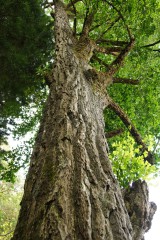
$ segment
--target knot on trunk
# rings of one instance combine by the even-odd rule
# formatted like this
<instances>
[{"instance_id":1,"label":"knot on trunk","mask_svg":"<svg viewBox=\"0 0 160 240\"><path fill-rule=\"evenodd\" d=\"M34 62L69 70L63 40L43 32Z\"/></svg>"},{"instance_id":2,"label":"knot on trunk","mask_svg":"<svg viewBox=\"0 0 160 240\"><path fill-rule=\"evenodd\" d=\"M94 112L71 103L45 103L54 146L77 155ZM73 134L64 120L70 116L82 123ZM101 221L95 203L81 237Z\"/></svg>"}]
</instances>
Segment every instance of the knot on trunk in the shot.
<instances>
[{"instance_id":1,"label":"knot on trunk","mask_svg":"<svg viewBox=\"0 0 160 240\"><path fill-rule=\"evenodd\" d=\"M98 71L97 73L95 69L90 69L85 71L84 72L85 78L89 81L94 83L95 82L99 79L99 76Z\"/></svg>"},{"instance_id":2,"label":"knot on trunk","mask_svg":"<svg viewBox=\"0 0 160 240\"><path fill-rule=\"evenodd\" d=\"M75 44L74 49L75 52L78 58L79 58L86 62L89 62L93 54L94 47L91 40L87 37L83 37L83 38L81 37L79 41Z\"/></svg>"},{"instance_id":3,"label":"knot on trunk","mask_svg":"<svg viewBox=\"0 0 160 240\"><path fill-rule=\"evenodd\" d=\"M157 208L156 204L153 202L149 202L148 189L147 183L144 181L139 180L135 182L134 182L131 187L124 190L123 193L124 201L132 224L133 230L133 240L138 240L136 239L143 240L144 238L144 234L150 229L152 220Z\"/></svg>"}]
</instances>

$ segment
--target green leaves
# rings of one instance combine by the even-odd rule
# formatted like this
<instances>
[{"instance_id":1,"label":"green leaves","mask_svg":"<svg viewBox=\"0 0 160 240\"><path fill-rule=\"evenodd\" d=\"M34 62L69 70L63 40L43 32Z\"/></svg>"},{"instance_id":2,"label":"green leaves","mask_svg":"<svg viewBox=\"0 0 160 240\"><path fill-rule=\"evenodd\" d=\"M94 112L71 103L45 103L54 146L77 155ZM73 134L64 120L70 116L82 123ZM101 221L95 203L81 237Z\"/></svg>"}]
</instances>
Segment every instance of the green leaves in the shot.
<instances>
[{"instance_id":1,"label":"green leaves","mask_svg":"<svg viewBox=\"0 0 160 240\"><path fill-rule=\"evenodd\" d=\"M14 102L18 102L17 97L23 102L28 96L26 96L25 91L26 88L34 87L34 89L38 87L40 90L40 79L38 79L36 75L36 71L39 66L44 64L50 60L51 56L52 44L51 23L49 17L46 16L43 10L40 5L40 2L35 0L33 1L28 0L22 1L12 1L8 0L1 3L0 14L1 18L0 25L0 43L1 47L0 52L0 66L1 72L0 83L0 92L1 94L0 103L10 101Z\"/></svg>"},{"instance_id":2,"label":"green leaves","mask_svg":"<svg viewBox=\"0 0 160 240\"><path fill-rule=\"evenodd\" d=\"M1 72L0 79L0 143L2 144L6 140L8 135L14 130L17 135L23 135L32 129L37 122L37 116L42 109L46 96L46 91L44 81L44 76L37 73L38 68L44 68L45 64L49 65L53 53L52 36L52 23L50 18L45 13L41 6L41 1L37 0L14 1L8 0L6 1L2 1L0 9L0 68ZM5 152L1 149L0 154L3 156L0 163L2 168L2 159L6 161L12 158L11 162L3 167L3 177L5 177L8 182L9 178L13 182L17 170L23 164L12 164L15 162L15 152L11 158L11 153ZM37 108L38 105L40 110L35 110L36 114L31 116L32 108ZM24 125L15 124L15 119L17 122L17 118L22 120ZM29 114L26 114L27 110Z\"/></svg>"},{"instance_id":3,"label":"green leaves","mask_svg":"<svg viewBox=\"0 0 160 240\"><path fill-rule=\"evenodd\" d=\"M141 179L145 180L154 175L157 171L156 167L151 165L147 162L144 162L145 152L143 156L140 155L140 151L141 151L140 147L136 147L134 141L131 137L128 136L125 140L117 141L112 144L113 151L111 152L110 157L110 158L112 162L113 170L119 182L122 187L126 187L134 181Z\"/></svg>"},{"instance_id":4,"label":"green leaves","mask_svg":"<svg viewBox=\"0 0 160 240\"><path fill-rule=\"evenodd\" d=\"M20 201L22 197L22 192L23 192L21 184L17 181L16 184L8 183L0 181L0 235L1 239L10 240L12 236L17 220L19 211Z\"/></svg>"}]
</instances>

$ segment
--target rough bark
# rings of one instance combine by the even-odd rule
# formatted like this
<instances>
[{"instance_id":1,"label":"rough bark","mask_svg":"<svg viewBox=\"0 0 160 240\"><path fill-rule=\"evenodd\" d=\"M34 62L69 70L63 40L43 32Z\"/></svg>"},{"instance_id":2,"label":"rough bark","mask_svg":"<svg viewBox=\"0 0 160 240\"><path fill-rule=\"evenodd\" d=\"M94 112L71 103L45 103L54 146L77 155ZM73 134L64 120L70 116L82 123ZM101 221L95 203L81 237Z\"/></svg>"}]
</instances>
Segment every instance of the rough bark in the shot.
<instances>
[{"instance_id":1,"label":"rough bark","mask_svg":"<svg viewBox=\"0 0 160 240\"><path fill-rule=\"evenodd\" d=\"M90 68L86 60L81 57L77 51L76 45L76 41L73 37L63 5L57 0L55 3L55 16L56 58L52 76L50 83L50 93L44 111L43 116L33 152L29 170L25 184L24 195L21 204L21 209L16 229L12 240L110 240L132 240L132 227L123 199L120 188L113 174L107 152L107 145L104 130L103 110L107 103L104 95L94 87L94 83L95 79L86 77L86 73Z\"/></svg>"},{"instance_id":2,"label":"rough bark","mask_svg":"<svg viewBox=\"0 0 160 240\"><path fill-rule=\"evenodd\" d=\"M124 190L123 194L126 207L132 224L133 230L133 239L136 240L144 240L144 234L150 229L153 216L155 214L157 207L155 203L153 202L148 203L149 197L148 188L146 182L144 181L139 180L135 182L134 182L130 188Z\"/></svg>"}]
</instances>

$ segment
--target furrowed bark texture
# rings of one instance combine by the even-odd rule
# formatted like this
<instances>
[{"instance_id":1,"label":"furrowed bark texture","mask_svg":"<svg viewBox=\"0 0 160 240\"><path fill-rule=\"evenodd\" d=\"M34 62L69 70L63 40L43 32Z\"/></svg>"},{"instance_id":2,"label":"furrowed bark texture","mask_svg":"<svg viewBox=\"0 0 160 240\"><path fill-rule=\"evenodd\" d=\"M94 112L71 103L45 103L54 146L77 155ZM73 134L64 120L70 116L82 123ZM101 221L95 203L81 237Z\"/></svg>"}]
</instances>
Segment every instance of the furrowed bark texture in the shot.
<instances>
[{"instance_id":1,"label":"furrowed bark texture","mask_svg":"<svg viewBox=\"0 0 160 240\"><path fill-rule=\"evenodd\" d=\"M25 184L24 194L21 205L21 209L16 229L12 240L120 240L132 240L132 229L128 214L124 204L120 189L112 172L110 162L107 155L107 145L104 131L103 110L106 103L101 93L96 92L93 86L92 81L88 81L85 74L89 67L85 61L78 57L75 51L75 43L71 36L67 16L60 2L56 1L55 29L56 37L56 57L50 89L50 93L47 101L33 153L32 155L30 167Z\"/></svg>"},{"instance_id":2,"label":"furrowed bark texture","mask_svg":"<svg viewBox=\"0 0 160 240\"><path fill-rule=\"evenodd\" d=\"M130 188L124 190L123 195L126 207L132 224L133 230L133 239L138 240L144 240L144 234L151 228L151 224L152 220L157 208L156 204L153 202L149 202L149 198L148 189L147 185L145 181L137 180L139 181L134 182Z\"/></svg>"}]
</instances>

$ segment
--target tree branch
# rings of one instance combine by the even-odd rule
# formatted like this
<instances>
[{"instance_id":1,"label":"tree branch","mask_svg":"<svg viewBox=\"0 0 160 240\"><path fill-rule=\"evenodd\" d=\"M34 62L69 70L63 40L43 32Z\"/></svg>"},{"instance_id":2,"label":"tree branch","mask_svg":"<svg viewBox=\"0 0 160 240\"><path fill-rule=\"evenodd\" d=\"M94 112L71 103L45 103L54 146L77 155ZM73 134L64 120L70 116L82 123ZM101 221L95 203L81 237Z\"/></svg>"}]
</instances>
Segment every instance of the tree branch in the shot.
<instances>
[{"instance_id":1,"label":"tree branch","mask_svg":"<svg viewBox=\"0 0 160 240\"><path fill-rule=\"evenodd\" d=\"M136 128L130 120L126 114L117 103L115 103L108 95L107 97L109 103L108 107L114 111L119 117L127 128L130 133L135 140L137 144L142 146L142 153L144 153L146 151L148 155L143 159L148 162L153 165L154 162L152 153L148 150L148 148L144 142L143 141L141 136Z\"/></svg>"},{"instance_id":2,"label":"tree branch","mask_svg":"<svg viewBox=\"0 0 160 240\"><path fill-rule=\"evenodd\" d=\"M132 79L122 78L113 77L113 83L121 83L134 85L138 85L140 82L140 81L136 79Z\"/></svg>"},{"instance_id":3,"label":"tree branch","mask_svg":"<svg viewBox=\"0 0 160 240\"><path fill-rule=\"evenodd\" d=\"M155 49L151 51L157 52L160 52L160 49Z\"/></svg>"},{"instance_id":4,"label":"tree branch","mask_svg":"<svg viewBox=\"0 0 160 240\"><path fill-rule=\"evenodd\" d=\"M119 69L122 65L125 58L131 50L133 48L135 40L133 39L131 39L131 40L121 52L118 56L112 63L109 67L109 68L106 74L109 76L113 76Z\"/></svg>"},{"instance_id":5,"label":"tree branch","mask_svg":"<svg viewBox=\"0 0 160 240\"><path fill-rule=\"evenodd\" d=\"M90 32L101 26L103 24L98 24L96 25L91 28L90 28L89 32Z\"/></svg>"},{"instance_id":6,"label":"tree branch","mask_svg":"<svg viewBox=\"0 0 160 240\"><path fill-rule=\"evenodd\" d=\"M71 1L73 8L74 14L75 14L73 26L73 34L76 35L77 29L77 13L76 8L74 4L75 4L73 0L71 0Z\"/></svg>"},{"instance_id":7,"label":"tree branch","mask_svg":"<svg viewBox=\"0 0 160 240\"><path fill-rule=\"evenodd\" d=\"M100 40L113 26L120 20L120 17L118 17L115 21L111 23L109 27L100 35L99 40L98 38L96 42Z\"/></svg>"},{"instance_id":8,"label":"tree branch","mask_svg":"<svg viewBox=\"0 0 160 240\"><path fill-rule=\"evenodd\" d=\"M96 41L97 44L104 43L109 44L107 45L120 46L124 46L128 44L128 42L124 41L117 41L119 40L116 41L112 40L100 39Z\"/></svg>"},{"instance_id":9,"label":"tree branch","mask_svg":"<svg viewBox=\"0 0 160 240\"><path fill-rule=\"evenodd\" d=\"M89 13L89 8L87 8L86 13L86 14L83 25L81 36L83 35L88 36L89 30L90 25L92 20L91 15Z\"/></svg>"},{"instance_id":10,"label":"tree branch","mask_svg":"<svg viewBox=\"0 0 160 240\"><path fill-rule=\"evenodd\" d=\"M67 4L66 8L68 9L78 2L83 1L81 0L71 0L70 3Z\"/></svg>"},{"instance_id":11,"label":"tree branch","mask_svg":"<svg viewBox=\"0 0 160 240\"><path fill-rule=\"evenodd\" d=\"M98 57L94 54L92 57L92 59L96 60L98 62L102 65L103 65L107 68L110 66L104 62L106 61L104 61Z\"/></svg>"},{"instance_id":12,"label":"tree branch","mask_svg":"<svg viewBox=\"0 0 160 240\"><path fill-rule=\"evenodd\" d=\"M108 132L105 133L106 138L111 138L118 135L122 134L124 131L125 130L121 128L119 129L118 129Z\"/></svg>"},{"instance_id":13,"label":"tree branch","mask_svg":"<svg viewBox=\"0 0 160 240\"><path fill-rule=\"evenodd\" d=\"M106 54L111 54L115 56L119 55L117 54L123 49L120 47L103 47L96 45L94 47L95 51L100 52Z\"/></svg>"},{"instance_id":14,"label":"tree branch","mask_svg":"<svg viewBox=\"0 0 160 240\"><path fill-rule=\"evenodd\" d=\"M88 37L89 31L90 33L91 26L93 22L94 16L96 12L96 8L94 4L93 10L92 8L91 13L89 8L87 8L86 12L86 16L84 20L82 31L81 36L83 37L85 37L83 36Z\"/></svg>"},{"instance_id":15,"label":"tree branch","mask_svg":"<svg viewBox=\"0 0 160 240\"><path fill-rule=\"evenodd\" d=\"M155 42L147 45L141 46L144 47L150 47L160 43L160 40L159 40Z\"/></svg>"}]
</instances>

